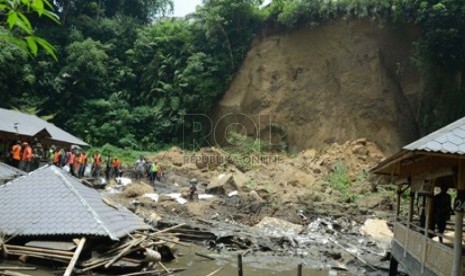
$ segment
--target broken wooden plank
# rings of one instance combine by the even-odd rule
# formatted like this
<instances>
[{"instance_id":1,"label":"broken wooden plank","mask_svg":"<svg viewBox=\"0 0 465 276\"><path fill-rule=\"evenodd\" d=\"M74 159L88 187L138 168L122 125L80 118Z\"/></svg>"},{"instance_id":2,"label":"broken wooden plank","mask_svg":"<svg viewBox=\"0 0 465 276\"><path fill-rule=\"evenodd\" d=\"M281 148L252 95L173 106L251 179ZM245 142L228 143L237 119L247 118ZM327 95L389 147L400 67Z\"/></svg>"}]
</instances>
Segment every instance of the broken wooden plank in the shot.
<instances>
[{"instance_id":1,"label":"broken wooden plank","mask_svg":"<svg viewBox=\"0 0 465 276\"><path fill-rule=\"evenodd\" d=\"M76 250L70 262L67 267L66 272L65 270L64 276L70 276L80 255L84 246L86 239L84 236L80 241Z\"/></svg>"},{"instance_id":2,"label":"broken wooden plank","mask_svg":"<svg viewBox=\"0 0 465 276\"><path fill-rule=\"evenodd\" d=\"M160 238L160 240L172 243L181 245L182 246L188 247L190 246L189 244L177 241L168 239L163 237L158 237L159 240Z\"/></svg>"},{"instance_id":3,"label":"broken wooden plank","mask_svg":"<svg viewBox=\"0 0 465 276\"><path fill-rule=\"evenodd\" d=\"M151 234L151 236L155 236L158 235L162 233L168 232L170 231L186 225L186 223L183 223L167 228L164 229Z\"/></svg>"},{"instance_id":4,"label":"broken wooden plank","mask_svg":"<svg viewBox=\"0 0 465 276\"><path fill-rule=\"evenodd\" d=\"M163 270L152 270L148 271L143 271L130 273L122 275L120 276L134 276L149 275L153 276L154 275L164 275L166 272ZM186 270L186 268L170 268L170 272L171 274L173 273L180 272Z\"/></svg>"},{"instance_id":5,"label":"broken wooden plank","mask_svg":"<svg viewBox=\"0 0 465 276\"><path fill-rule=\"evenodd\" d=\"M35 270L37 269L36 267L32 267L16 266L0 266L0 270Z\"/></svg>"},{"instance_id":6,"label":"broken wooden plank","mask_svg":"<svg viewBox=\"0 0 465 276\"><path fill-rule=\"evenodd\" d=\"M48 249L56 250L69 251L73 250L76 248L76 244L72 242L68 242L48 241L30 241L25 244L25 246L32 247Z\"/></svg>"},{"instance_id":7,"label":"broken wooden plank","mask_svg":"<svg viewBox=\"0 0 465 276\"><path fill-rule=\"evenodd\" d=\"M26 274L18 272L7 270L0 272L0 275L11 276L31 276L30 274Z\"/></svg>"},{"instance_id":8,"label":"broken wooden plank","mask_svg":"<svg viewBox=\"0 0 465 276\"><path fill-rule=\"evenodd\" d=\"M195 255L206 258L212 260L216 260L216 259L212 257L201 253L195 252Z\"/></svg>"},{"instance_id":9,"label":"broken wooden plank","mask_svg":"<svg viewBox=\"0 0 465 276\"><path fill-rule=\"evenodd\" d=\"M136 246L147 238L143 237L142 238L134 240L125 248L113 258L106 264L105 263L105 268L107 268L110 266L119 259L129 253L130 249L135 246Z\"/></svg>"},{"instance_id":10,"label":"broken wooden plank","mask_svg":"<svg viewBox=\"0 0 465 276\"><path fill-rule=\"evenodd\" d=\"M49 249L40 248L25 246L13 245L7 244L5 245L8 250L15 250L36 252L45 253L58 254L56 255L72 256L73 254L73 252L59 250Z\"/></svg>"},{"instance_id":11,"label":"broken wooden plank","mask_svg":"<svg viewBox=\"0 0 465 276\"><path fill-rule=\"evenodd\" d=\"M221 271L224 267L225 266L223 266L219 268L206 275L207 276L212 276Z\"/></svg>"},{"instance_id":12,"label":"broken wooden plank","mask_svg":"<svg viewBox=\"0 0 465 276\"><path fill-rule=\"evenodd\" d=\"M36 252L19 250L9 250L9 254L11 255L24 256L36 257L41 258L54 260L58 260L68 262L70 261L72 257L70 256L59 255L55 254L47 253Z\"/></svg>"}]
</instances>

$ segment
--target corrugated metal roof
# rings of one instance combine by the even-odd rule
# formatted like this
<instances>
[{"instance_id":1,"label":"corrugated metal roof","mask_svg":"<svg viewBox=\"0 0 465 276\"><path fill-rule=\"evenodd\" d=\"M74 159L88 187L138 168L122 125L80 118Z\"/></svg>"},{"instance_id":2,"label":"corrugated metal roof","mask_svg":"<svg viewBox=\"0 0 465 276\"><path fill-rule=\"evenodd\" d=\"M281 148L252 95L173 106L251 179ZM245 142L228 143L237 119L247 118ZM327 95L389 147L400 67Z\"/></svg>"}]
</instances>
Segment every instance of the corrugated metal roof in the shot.
<instances>
[{"instance_id":1,"label":"corrugated metal roof","mask_svg":"<svg viewBox=\"0 0 465 276\"><path fill-rule=\"evenodd\" d=\"M118 210L102 202L102 195L97 191L84 185L80 181L64 171L54 166L46 166L1 186L0 187L0 230L10 235L16 234L20 236L39 235L74 235L97 236L106 236L116 240L136 230L150 229L151 227L143 222L143 220L123 207L118 205Z\"/></svg>"},{"instance_id":2,"label":"corrugated metal roof","mask_svg":"<svg viewBox=\"0 0 465 276\"><path fill-rule=\"evenodd\" d=\"M25 172L2 162L0 162L0 184L2 180L10 180L20 176L25 175Z\"/></svg>"},{"instance_id":3,"label":"corrugated metal roof","mask_svg":"<svg viewBox=\"0 0 465 276\"><path fill-rule=\"evenodd\" d=\"M465 154L465 117L464 117L422 138L408 145L403 147L404 150L415 151L419 151L434 152L443 153L458 154L460 155Z\"/></svg>"},{"instance_id":4,"label":"corrugated metal roof","mask_svg":"<svg viewBox=\"0 0 465 276\"><path fill-rule=\"evenodd\" d=\"M87 146L88 144L80 139L57 127L53 124L49 123L42 119L34 115L27 114L12 110L0 108L0 131L24 135L32 137L40 132L45 130L51 135L51 139L56 141L60 141L72 144Z\"/></svg>"}]
</instances>

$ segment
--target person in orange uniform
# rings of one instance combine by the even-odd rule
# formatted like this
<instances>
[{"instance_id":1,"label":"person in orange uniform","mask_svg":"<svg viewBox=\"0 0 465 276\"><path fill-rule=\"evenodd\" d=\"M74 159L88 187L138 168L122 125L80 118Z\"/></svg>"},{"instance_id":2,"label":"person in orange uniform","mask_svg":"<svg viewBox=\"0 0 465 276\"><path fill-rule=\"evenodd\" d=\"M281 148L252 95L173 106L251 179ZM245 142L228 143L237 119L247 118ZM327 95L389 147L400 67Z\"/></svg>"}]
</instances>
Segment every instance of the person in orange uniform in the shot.
<instances>
[{"instance_id":1,"label":"person in orange uniform","mask_svg":"<svg viewBox=\"0 0 465 276\"><path fill-rule=\"evenodd\" d=\"M27 142L23 142L22 149L22 155L21 159L22 167L21 169L27 172L29 172L31 168L31 163L33 155L33 153L32 149L28 143Z\"/></svg>"},{"instance_id":2,"label":"person in orange uniform","mask_svg":"<svg viewBox=\"0 0 465 276\"><path fill-rule=\"evenodd\" d=\"M99 152L100 151L96 151L93 156L92 174L93 177L100 177L101 167L101 156Z\"/></svg>"},{"instance_id":3,"label":"person in orange uniform","mask_svg":"<svg viewBox=\"0 0 465 276\"><path fill-rule=\"evenodd\" d=\"M56 166L60 166L61 164L60 165L61 157L62 157L61 154L62 154L60 150L61 149L56 148L54 153L53 160L53 164Z\"/></svg>"},{"instance_id":4,"label":"person in orange uniform","mask_svg":"<svg viewBox=\"0 0 465 276\"><path fill-rule=\"evenodd\" d=\"M17 168L19 168L19 164L21 160L21 152L22 150L21 145L21 141L18 140L14 146L13 144L12 151L12 165Z\"/></svg>"},{"instance_id":5,"label":"person in orange uniform","mask_svg":"<svg viewBox=\"0 0 465 276\"><path fill-rule=\"evenodd\" d=\"M70 151L68 153L67 163L69 166L69 168L71 175L75 176L74 167L75 160L76 158L74 149L70 149Z\"/></svg>"},{"instance_id":6,"label":"person in orange uniform","mask_svg":"<svg viewBox=\"0 0 465 276\"><path fill-rule=\"evenodd\" d=\"M87 165L87 156L86 152L82 151L79 157L79 161L80 165L78 171L78 177L81 178L84 176L85 168Z\"/></svg>"},{"instance_id":7,"label":"person in orange uniform","mask_svg":"<svg viewBox=\"0 0 465 276\"><path fill-rule=\"evenodd\" d=\"M121 164L117 157L115 157L112 163L112 166L113 172L115 176L115 177L119 177L120 175L120 166Z\"/></svg>"}]
</instances>

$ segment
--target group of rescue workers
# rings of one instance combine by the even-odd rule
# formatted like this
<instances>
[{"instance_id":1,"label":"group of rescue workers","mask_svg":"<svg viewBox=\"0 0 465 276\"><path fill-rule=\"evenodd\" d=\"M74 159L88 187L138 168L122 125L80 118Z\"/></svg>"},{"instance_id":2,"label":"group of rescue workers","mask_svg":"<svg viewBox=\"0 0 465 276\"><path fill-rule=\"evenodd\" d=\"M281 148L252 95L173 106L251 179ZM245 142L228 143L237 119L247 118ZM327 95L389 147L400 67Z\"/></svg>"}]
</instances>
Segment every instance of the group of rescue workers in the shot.
<instances>
[{"instance_id":1,"label":"group of rescue workers","mask_svg":"<svg viewBox=\"0 0 465 276\"><path fill-rule=\"evenodd\" d=\"M53 145L46 151L35 138L31 146L27 141L17 141L11 146L9 154L9 163L13 166L27 172L37 169L40 165L42 160L68 171L72 175L79 178L89 175L93 177L98 177L102 176L102 157L99 151L95 151L92 156L92 163L89 167L89 157L87 153L72 146L67 150L61 147L57 147ZM152 185L157 179L159 182L162 175L161 167L156 159L153 163L148 161L141 155L136 162L133 168L136 180L146 176ZM120 160L116 156L112 159L108 156L104 173L107 180L113 177L121 177L123 172ZM90 172L86 171L90 168Z\"/></svg>"},{"instance_id":2,"label":"group of rescue workers","mask_svg":"<svg viewBox=\"0 0 465 276\"><path fill-rule=\"evenodd\" d=\"M42 145L35 139L32 146L26 141L22 142L18 140L11 148L9 159L9 163L13 166L24 171L28 172L35 169L39 167L40 160L43 158L44 152Z\"/></svg>"}]
</instances>

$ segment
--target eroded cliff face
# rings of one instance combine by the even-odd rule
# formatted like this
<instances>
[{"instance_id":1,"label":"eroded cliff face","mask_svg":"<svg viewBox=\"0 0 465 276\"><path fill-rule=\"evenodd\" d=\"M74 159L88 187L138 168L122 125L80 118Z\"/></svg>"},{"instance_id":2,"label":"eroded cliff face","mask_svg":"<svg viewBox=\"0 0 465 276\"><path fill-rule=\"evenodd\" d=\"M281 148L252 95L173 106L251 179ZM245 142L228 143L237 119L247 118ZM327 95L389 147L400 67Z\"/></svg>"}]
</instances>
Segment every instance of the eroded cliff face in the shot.
<instances>
[{"instance_id":1,"label":"eroded cliff face","mask_svg":"<svg viewBox=\"0 0 465 276\"><path fill-rule=\"evenodd\" d=\"M224 133L230 130L245 132L250 136L261 134L262 138L285 142L292 153L308 148L320 148L330 142L343 142L363 137L375 142L388 154L398 151L400 147L419 137L413 112L416 98L421 89L418 75L410 61L411 44L420 32L411 27L380 27L376 22L360 21L340 21L311 29L303 29L285 34L275 35L257 39L232 83L213 113L213 119L217 124L214 130L216 143L224 143Z\"/></svg>"}]
</instances>

